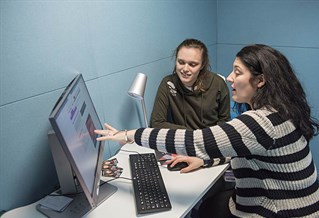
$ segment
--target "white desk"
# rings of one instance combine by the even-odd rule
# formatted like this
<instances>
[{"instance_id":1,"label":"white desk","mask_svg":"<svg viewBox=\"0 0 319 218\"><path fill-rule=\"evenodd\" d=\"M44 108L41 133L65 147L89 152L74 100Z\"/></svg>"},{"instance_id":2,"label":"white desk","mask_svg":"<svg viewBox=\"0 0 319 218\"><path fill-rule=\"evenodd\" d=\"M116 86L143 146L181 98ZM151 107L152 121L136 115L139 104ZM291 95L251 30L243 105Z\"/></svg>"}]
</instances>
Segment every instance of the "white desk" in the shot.
<instances>
[{"instance_id":1,"label":"white desk","mask_svg":"<svg viewBox=\"0 0 319 218\"><path fill-rule=\"evenodd\" d=\"M228 168L228 164L217 166L198 170L194 172L182 174L178 171L173 172L169 171L164 167L160 167L162 176L173 208L169 211L149 214L147 215L139 215L138 217L169 217L167 218L184 217L190 211L203 196L214 184L218 179ZM109 183L118 187L117 191L99 206L86 216L88 218L111 217L124 217L128 218L133 217L137 217L133 193L132 182L129 180L121 179L117 179ZM28 217L37 218L44 218L45 216L36 210L37 201L35 203L9 211L2 216L2 218L24 218ZM121 176L131 178L129 163L129 154L134 153L134 152L128 153L130 152L120 151L115 157L119 160L118 166L124 168L123 172ZM145 153L154 152L153 150L130 144L122 147L123 150L136 151L140 153Z\"/></svg>"}]
</instances>

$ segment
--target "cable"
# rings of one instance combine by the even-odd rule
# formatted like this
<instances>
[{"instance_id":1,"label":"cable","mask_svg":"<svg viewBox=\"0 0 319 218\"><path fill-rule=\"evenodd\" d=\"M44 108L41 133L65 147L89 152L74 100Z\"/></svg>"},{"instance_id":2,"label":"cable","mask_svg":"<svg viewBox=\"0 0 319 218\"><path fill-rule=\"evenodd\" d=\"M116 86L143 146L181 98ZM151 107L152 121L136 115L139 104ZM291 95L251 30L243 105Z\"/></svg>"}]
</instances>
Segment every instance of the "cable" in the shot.
<instances>
[{"instance_id":1,"label":"cable","mask_svg":"<svg viewBox=\"0 0 319 218\"><path fill-rule=\"evenodd\" d=\"M123 177L119 176L121 177L115 177L109 180L106 181L102 181L105 183L101 184L101 186L106 183L110 182L117 179L121 179L132 180L131 178Z\"/></svg>"},{"instance_id":2,"label":"cable","mask_svg":"<svg viewBox=\"0 0 319 218\"><path fill-rule=\"evenodd\" d=\"M133 151L121 149L119 150L122 151L131 153L135 153L140 154L140 153L136 151Z\"/></svg>"}]
</instances>

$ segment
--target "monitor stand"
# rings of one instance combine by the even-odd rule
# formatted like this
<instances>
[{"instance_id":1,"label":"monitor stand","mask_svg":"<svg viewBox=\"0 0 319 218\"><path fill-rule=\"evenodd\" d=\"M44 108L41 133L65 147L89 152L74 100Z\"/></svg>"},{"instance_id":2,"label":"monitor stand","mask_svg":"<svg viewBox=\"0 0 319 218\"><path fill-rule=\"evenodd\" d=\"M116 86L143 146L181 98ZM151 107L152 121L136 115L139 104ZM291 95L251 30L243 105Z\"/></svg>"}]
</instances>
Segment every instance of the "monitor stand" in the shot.
<instances>
[{"instance_id":1,"label":"monitor stand","mask_svg":"<svg viewBox=\"0 0 319 218\"><path fill-rule=\"evenodd\" d=\"M56 170L59 182L60 188L62 194L69 194L76 193L76 188L75 175L62 147L54 131L50 130L48 133L48 140Z\"/></svg>"},{"instance_id":2,"label":"monitor stand","mask_svg":"<svg viewBox=\"0 0 319 218\"><path fill-rule=\"evenodd\" d=\"M89 212L94 209L89 203L84 193L80 189L79 191L80 186L76 183L74 174L71 166L53 130L50 130L48 134L48 139L52 154L58 177L60 185L60 192L56 194L64 195L73 199L71 203L66 207L64 211L60 212L44 207L39 204L36 207L36 209L48 217L68 218L81 217ZM99 205L110 196L117 191L118 188L116 186L100 181L100 185L97 205Z\"/></svg>"},{"instance_id":3,"label":"monitor stand","mask_svg":"<svg viewBox=\"0 0 319 218\"><path fill-rule=\"evenodd\" d=\"M85 195L82 191L81 193L75 194L65 195L68 197L72 198L73 200L65 209L64 211L60 212L44 207L39 204L36 207L36 209L48 217L53 218L71 218L82 217L87 214L95 208L92 208L88 201L87 200ZM107 183L104 183L100 185L98 200L98 204L96 205L99 205L119 189L115 186Z\"/></svg>"}]
</instances>

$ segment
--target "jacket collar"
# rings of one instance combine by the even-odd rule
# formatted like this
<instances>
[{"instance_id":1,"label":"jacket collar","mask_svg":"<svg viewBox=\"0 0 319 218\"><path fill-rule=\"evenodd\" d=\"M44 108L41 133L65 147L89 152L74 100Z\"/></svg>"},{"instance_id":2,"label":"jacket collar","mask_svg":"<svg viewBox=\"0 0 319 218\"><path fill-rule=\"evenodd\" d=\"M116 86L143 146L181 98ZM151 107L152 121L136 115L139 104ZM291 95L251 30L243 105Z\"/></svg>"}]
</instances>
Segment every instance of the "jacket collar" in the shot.
<instances>
[{"instance_id":1,"label":"jacket collar","mask_svg":"<svg viewBox=\"0 0 319 218\"><path fill-rule=\"evenodd\" d=\"M177 73L174 72L173 75L173 82L176 86L176 89L185 95L197 95L201 94L201 91L192 91L185 87L184 85L179 78L177 74ZM210 77L207 77L204 81L204 89L207 90L210 86L214 78L215 74L211 74L214 76Z\"/></svg>"}]
</instances>

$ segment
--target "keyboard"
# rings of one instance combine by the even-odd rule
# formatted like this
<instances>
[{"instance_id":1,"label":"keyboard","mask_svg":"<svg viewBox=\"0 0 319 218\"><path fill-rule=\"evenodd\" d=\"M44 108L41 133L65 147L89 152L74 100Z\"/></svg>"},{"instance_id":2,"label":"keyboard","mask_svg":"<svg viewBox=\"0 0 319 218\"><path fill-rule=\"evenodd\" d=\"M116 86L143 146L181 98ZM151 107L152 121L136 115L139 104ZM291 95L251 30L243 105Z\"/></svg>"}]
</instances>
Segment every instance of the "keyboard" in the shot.
<instances>
[{"instance_id":1,"label":"keyboard","mask_svg":"<svg viewBox=\"0 0 319 218\"><path fill-rule=\"evenodd\" d=\"M133 154L129 155L130 169L131 169L133 188L137 211L137 214L144 214L149 213L166 211L172 208L165 186L156 158L154 153L145 153L143 154Z\"/></svg>"}]
</instances>

